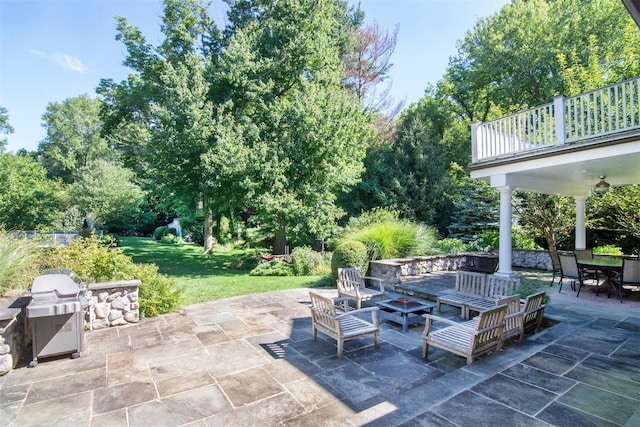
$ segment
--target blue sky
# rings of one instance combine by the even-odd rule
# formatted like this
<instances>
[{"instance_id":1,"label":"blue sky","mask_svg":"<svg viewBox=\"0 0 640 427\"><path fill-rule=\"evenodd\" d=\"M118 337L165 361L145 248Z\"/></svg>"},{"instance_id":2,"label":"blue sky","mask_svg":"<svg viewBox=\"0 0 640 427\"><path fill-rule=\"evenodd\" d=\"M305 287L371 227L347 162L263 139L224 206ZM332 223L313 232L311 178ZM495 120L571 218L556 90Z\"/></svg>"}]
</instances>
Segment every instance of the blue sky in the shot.
<instances>
[{"instance_id":1,"label":"blue sky","mask_svg":"<svg viewBox=\"0 0 640 427\"><path fill-rule=\"evenodd\" d=\"M131 24L139 27L149 42L157 46L161 41L159 27L161 8L161 0L0 0L0 105L8 110L10 123L16 131L8 136L8 151L15 151L21 148L34 151L45 134L41 118L50 102L60 102L85 93L95 97L95 87L103 77L121 81L130 71L121 65L126 53L122 43L115 41L115 15L125 16ZM435 84L445 71L449 58L456 54L456 44L479 18L496 12L510 0L361 0L366 22L377 21L383 28L392 29L399 23L398 43L391 61L394 65L391 71L393 86L391 94L397 101L406 100L406 105L420 100L428 84ZM224 19L225 6L216 1L211 8L212 15L220 21Z\"/></svg>"}]
</instances>

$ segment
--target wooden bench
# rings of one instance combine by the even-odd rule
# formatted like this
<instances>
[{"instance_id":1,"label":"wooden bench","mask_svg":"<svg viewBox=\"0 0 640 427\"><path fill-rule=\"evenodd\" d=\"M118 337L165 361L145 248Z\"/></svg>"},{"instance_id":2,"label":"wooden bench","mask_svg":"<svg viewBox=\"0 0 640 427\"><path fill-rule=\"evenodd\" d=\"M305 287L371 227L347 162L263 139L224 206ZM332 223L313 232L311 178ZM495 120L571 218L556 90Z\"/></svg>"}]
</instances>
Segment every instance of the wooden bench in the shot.
<instances>
[{"instance_id":1,"label":"wooden bench","mask_svg":"<svg viewBox=\"0 0 640 427\"><path fill-rule=\"evenodd\" d=\"M481 273L456 270L456 282L454 294L437 298L437 309L441 312L441 303L461 308L461 316L465 319L469 319L469 315L470 311L480 312L495 307L495 302L497 297L511 295L518 285L520 280L507 277L503 277Z\"/></svg>"},{"instance_id":2,"label":"wooden bench","mask_svg":"<svg viewBox=\"0 0 640 427\"><path fill-rule=\"evenodd\" d=\"M467 304L481 300L484 296L486 292L486 274L482 273L456 270L456 280L454 294L440 297L436 299L437 307L437 311L441 312L441 304L449 305L461 308L461 317L468 319Z\"/></svg>"}]
</instances>

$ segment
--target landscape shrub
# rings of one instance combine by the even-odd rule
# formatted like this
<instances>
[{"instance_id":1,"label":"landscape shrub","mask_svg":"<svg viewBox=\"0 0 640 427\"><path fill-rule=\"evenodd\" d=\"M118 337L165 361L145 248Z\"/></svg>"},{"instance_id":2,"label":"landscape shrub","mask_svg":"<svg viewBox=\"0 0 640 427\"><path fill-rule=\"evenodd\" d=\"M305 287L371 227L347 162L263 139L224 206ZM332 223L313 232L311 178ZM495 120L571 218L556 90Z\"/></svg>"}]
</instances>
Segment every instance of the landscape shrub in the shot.
<instances>
[{"instance_id":1,"label":"landscape shrub","mask_svg":"<svg viewBox=\"0 0 640 427\"><path fill-rule=\"evenodd\" d=\"M179 306L182 289L176 286L173 279L158 273L156 265L150 264L135 264L130 257L124 254L121 249L103 245L100 238L93 236L86 239L75 239L65 246L60 245L44 249L43 268L68 268L74 271L82 281L89 283L123 280L137 279L141 280L139 300L140 304L140 314L148 317L171 311Z\"/></svg>"},{"instance_id":2,"label":"landscape shrub","mask_svg":"<svg viewBox=\"0 0 640 427\"><path fill-rule=\"evenodd\" d=\"M156 227L154 231L153 236L155 240L160 241L164 235L165 230L169 227L166 226L158 226L160 227Z\"/></svg>"},{"instance_id":3,"label":"landscape shrub","mask_svg":"<svg viewBox=\"0 0 640 427\"><path fill-rule=\"evenodd\" d=\"M344 240L336 247L332 255L331 262L331 273L335 280L337 277L337 272L338 268L351 267L359 267L364 276L368 268L369 258L366 246L362 242L354 240Z\"/></svg>"},{"instance_id":4,"label":"landscape shrub","mask_svg":"<svg viewBox=\"0 0 640 427\"><path fill-rule=\"evenodd\" d=\"M172 227L168 227L167 225L163 231L162 236L172 235L177 237L178 234L176 229Z\"/></svg>"},{"instance_id":5,"label":"landscape shrub","mask_svg":"<svg viewBox=\"0 0 640 427\"><path fill-rule=\"evenodd\" d=\"M445 238L447 239L438 240L436 244L437 249L440 254L453 254L465 252L469 250L468 246L462 240L454 238Z\"/></svg>"},{"instance_id":6,"label":"landscape shrub","mask_svg":"<svg viewBox=\"0 0 640 427\"><path fill-rule=\"evenodd\" d=\"M141 318L157 316L157 315L170 312L179 307L181 300L182 289L176 286L174 280L167 276L158 273L158 267L153 264L135 264L131 266L131 277L141 280L141 284L139 288L139 309Z\"/></svg>"},{"instance_id":7,"label":"landscape shrub","mask_svg":"<svg viewBox=\"0 0 640 427\"><path fill-rule=\"evenodd\" d=\"M598 246L593 248L593 254L606 255L615 255L620 256L624 255L624 253L621 248L614 245L601 245L603 246Z\"/></svg>"},{"instance_id":8,"label":"landscape shrub","mask_svg":"<svg viewBox=\"0 0 640 427\"><path fill-rule=\"evenodd\" d=\"M417 255L422 255L434 253L437 239L437 234L433 228L429 228L413 222L399 220L397 221L386 221L379 223L370 224L358 229L354 229L346 233L342 238L346 240L354 240L362 243L367 247L369 260L400 258Z\"/></svg>"},{"instance_id":9,"label":"landscape shrub","mask_svg":"<svg viewBox=\"0 0 640 427\"><path fill-rule=\"evenodd\" d=\"M308 246L295 247L292 253L292 268L294 275L299 276L322 275L330 272L330 266L323 254L314 250Z\"/></svg>"},{"instance_id":10,"label":"landscape shrub","mask_svg":"<svg viewBox=\"0 0 640 427\"><path fill-rule=\"evenodd\" d=\"M25 290L30 287L34 279L39 273L39 250L34 241L24 238L16 238L13 234L0 230L0 296L4 295L7 291L15 289L21 289Z\"/></svg>"},{"instance_id":11,"label":"landscape shrub","mask_svg":"<svg viewBox=\"0 0 640 427\"><path fill-rule=\"evenodd\" d=\"M177 244L181 243L181 239L175 235L170 233L165 234L167 235L162 236L161 241L161 243L168 244Z\"/></svg>"},{"instance_id":12,"label":"landscape shrub","mask_svg":"<svg viewBox=\"0 0 640 427\"><path fill-rule=\"evenodd\" d=\"M499 248L499 231L495 230L485 230L480 234L475 242L470 245L470 249L473 249L481 251L485 251L494 250ZM537 245L534 238L526 234L519 228L514 228L512 231L512 247L520 249L540 249L540 246Z\"/></svg>"},{"instance_id":13,"label":"landscape shrub","mask_svg":"<svg viewBox=\"0 0 640 427\"><path fill-rule=\"evenodd\" d=\"M248 275L255 276L294 276L291 267L285 262L277 261L269 261L258 264Z\"/></svg>"}]
</instances>

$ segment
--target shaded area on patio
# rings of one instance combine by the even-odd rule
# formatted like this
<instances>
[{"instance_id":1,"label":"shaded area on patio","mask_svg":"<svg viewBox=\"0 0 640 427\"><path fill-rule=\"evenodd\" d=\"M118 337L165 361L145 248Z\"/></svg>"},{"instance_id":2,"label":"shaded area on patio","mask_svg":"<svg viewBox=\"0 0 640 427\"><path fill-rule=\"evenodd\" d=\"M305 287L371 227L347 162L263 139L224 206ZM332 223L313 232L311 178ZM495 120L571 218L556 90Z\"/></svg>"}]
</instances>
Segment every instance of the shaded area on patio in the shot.
<instances>
[{"instance_id":1,"label":"shaded area on patio","mask_svg":"<svg viewBox=\"0 0 640 427\"><path fill-rule=\"evenodd\" d=\"M509 343L501 353L483 356L468 367L464 358L433 348L426 359L421 359L421 326L412 326L405 334L398 324L382 321L380 349L374 348L371 336L347 342L343 359L336 358L336 342L320 334L317 342L312 342L308 289L300 289L265 293L208 302L187 307L179 312L141 321L138 325L90 332L81 358L44 361L36 368L21 367L0 378L0 425L139 425L176 426L198 421L200 425L440 425L444 426L481 425L637 425L640 421L640 317L634 297L623 303L583 291L578 299L569 287L559 295L557 285L550 289L551 299L544 316L560 323L518 343ZM427 276L441 293L452 290L455 276L447 272ZM459 309L445 307L442 316L459 319ZM336 296L334 289L314 289L322 294Z\"/></svg>"}]
</instances>

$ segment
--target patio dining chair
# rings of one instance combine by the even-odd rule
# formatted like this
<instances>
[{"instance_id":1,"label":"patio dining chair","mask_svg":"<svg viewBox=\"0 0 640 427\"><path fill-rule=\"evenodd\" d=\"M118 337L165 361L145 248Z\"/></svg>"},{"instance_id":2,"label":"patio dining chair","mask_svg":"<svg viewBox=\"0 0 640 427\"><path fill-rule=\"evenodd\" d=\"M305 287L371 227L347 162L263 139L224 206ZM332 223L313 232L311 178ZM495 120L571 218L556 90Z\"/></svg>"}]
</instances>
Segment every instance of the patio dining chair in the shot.
<instances>
[{"instance_id":1,"label":"patio dining chair","mask_svg":"<svg viewBox=\"0 0 640 427\"><path fill-rule=\"evenodd\" d=\"M622 298L623 286L628 285L633 285L640 288L640 258L631 258L627 257L623 259L622 270L621 270L619 286L618 286L620 302L622 303ZM607 295L610 296L610 289Z\"/></svg>"},{"instance_id":2,"label":"patio dining chair","mask_svg":"<svg viewBox=\"0 0 640 427\"><path fill-rule=\"evenodd\" d=\"M558 254L561 266L561 275L559 285L559 293L561 293L563 283L565 279L571 279L571 288L575 291L575 283L578 282L578 291L576 296L579 297L580 291L583 284L584 278L582 275L582 271L578 268L577 259L575 254Z\"/></svg>"},{"instance_id":3,"label":"patio dining chair","mask_svg":"<svg viewBox=\"0 0 640 427\"><path fill-rule=\"evenodd\" d=\"M576 259L593 259L593 249L575 249L574 252ZM587 278L594 279L599 282L599 277L598 270L594 269L582 268L581 271L583 278Z\"/></svg>"},{"instance_id":4,"label":"patio dining chair","mask_svg":"<svg viewBox=\"0 0 640 427\"><path fill-rule=\"evenodd\" d=\"M560 261L558 257L558 251L556 250L549 250L550 257L552 262L552 270L553 276L549 287L553 286L555 279L557 274L561 272L561 268Z\"/></svg>"}]
</instances>

